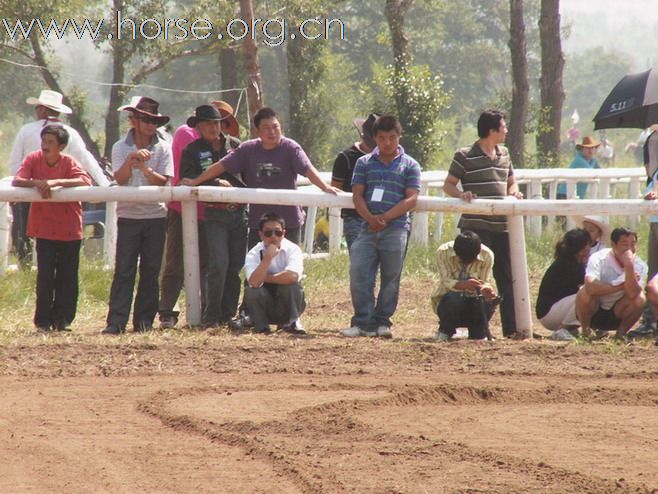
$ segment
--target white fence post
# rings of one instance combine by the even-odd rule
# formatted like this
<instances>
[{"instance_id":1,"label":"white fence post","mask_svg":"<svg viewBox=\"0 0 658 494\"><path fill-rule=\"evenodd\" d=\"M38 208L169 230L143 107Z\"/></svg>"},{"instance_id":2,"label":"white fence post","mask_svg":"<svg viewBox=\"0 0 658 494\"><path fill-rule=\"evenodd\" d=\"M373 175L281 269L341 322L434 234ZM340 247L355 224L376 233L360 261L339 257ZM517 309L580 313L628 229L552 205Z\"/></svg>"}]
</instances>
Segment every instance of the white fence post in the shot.
<instances>
[{"instance_id":1,"label":"white fence post","mask_svg":"<svg viewBox=\"0 0 658 494\"><path fill-rule=\"evenodd\" d=\"M200 270L198 240L197 213L197 205L195 201L181 201L182 234L184 271L186 302L186 320L189 326L198 326L202 323L201 307L200 284Z\"/></svg>"},{"instance_id":2,"label":"white fence post","mask_svg":"<svg viewBox=\"0 0 658 494\"><path fill-rule=\"evenodd\" d=\"M412 216L411 235L411 241L417 244L423 245L427 245L429 232L428 223L429 216L427 212L421 211L414 211ZM427 184L423 184L420 191L420 195L427 195L427 191L428 189Z\"/></svg>"},{"instance_id":3,"label":"white fence post","mask_svg":"<svg viewBox=\"0 0 658 494\"><path fill-rule=\"evenodd\" d=\"M303 241L304 248L304 252L308 254L309 256L313 254L314 235L315 231L315 226L317 215L317 206L309 206L307 212L306 221L305 225L304 242Z\"/></svg>"},{"instance_id":4,"label":"white fence post","mask_svg":"<svg viewBox=\"0 0 658 494\"><path fill-rule=\"evenodd\" d=\"M108 268L113 268L115 260L117 229L117 220L116 211L117 203L113 201L106 203L105 233L104 234L104 256L105 266Z\"/></svg>"},{"instance_id":5,"label":"white fence post","mask_svg":"<svg viewBox=\"0 0 658 494\"><path fill-rule=\"evenodd\" d=\"M328 212L329 218L329 227L330 231L329 246L329 250L330 254L334 254L339 253L341 248L342 234L343 223L340 215L342 211L338 208L329 208Z\"/></svg>"},{"instance_id":6,"label":"white fence post","mask_svg":"<svg viewBox=\"0 0 658 494\"><path fill-rule=\"evenodd\" d=\"M542 216L533 216L528 218L529 230L532 236L537 239L541 237L542 229ZM542 199L542 185L540 180L532 180L528 189L529 193L528 195L530 199Z\"/></svg>"},{"instance_id":7,"label":"white fence post","mask_svg":"<svg viewBox=\"0 0 658 494\"><path fill-rule=\"evenodd\" d=\"M533 334L531 310L529 295L529 288L527 267L525 237L523 216L507 216L508 226L511 263L515 309L516 327L517 332L528 338L532 338Z\"/></svg>"}]
</instances>

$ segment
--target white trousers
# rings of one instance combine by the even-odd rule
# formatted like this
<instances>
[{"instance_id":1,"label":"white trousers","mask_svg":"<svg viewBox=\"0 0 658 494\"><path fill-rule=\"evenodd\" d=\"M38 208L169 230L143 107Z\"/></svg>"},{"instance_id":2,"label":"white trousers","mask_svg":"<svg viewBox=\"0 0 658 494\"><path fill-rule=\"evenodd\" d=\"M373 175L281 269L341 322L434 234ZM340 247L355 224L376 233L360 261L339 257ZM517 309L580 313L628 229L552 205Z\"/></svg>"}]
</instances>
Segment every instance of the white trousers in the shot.
<instances>
[{"instance_id":1,"label":"white trousers","mask_svg":"<svg viewBox=\"0 0 658 494\"><path fill-rule=\"evenodd\" d=\"M581 326L576 316L575 308L576 294L574 294L563 298L554 303L548 313L543 317L539 321L544 327L552 331L553 331L570 326Z\"/></svg>"}]
</instances>

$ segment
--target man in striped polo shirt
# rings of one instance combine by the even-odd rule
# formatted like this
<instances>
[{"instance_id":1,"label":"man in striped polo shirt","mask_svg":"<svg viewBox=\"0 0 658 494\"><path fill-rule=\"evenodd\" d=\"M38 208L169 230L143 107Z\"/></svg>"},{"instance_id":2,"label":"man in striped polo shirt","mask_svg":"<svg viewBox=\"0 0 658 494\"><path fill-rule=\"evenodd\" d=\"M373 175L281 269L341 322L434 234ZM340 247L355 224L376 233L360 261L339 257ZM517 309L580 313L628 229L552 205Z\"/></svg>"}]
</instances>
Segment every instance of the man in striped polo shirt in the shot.
<instances>
[{"instance_id":1,"label":"man in striped polo shirt","mask_svg":"<svg viewBox=\"0 0 658 494\"><path fill-rule=\"evenodd\" d=\"M460 198L468 203L474 198L491 199L501 199L507 196L513 196L520 199L524 196L519 192L508 150L502 144L505 140L507 130L504 113L497 110L486 110L480 115L477 126L479 139L471 146L459 149L455 154L444 184L444 192L450 196ZM516 327L507 223L506 216L479 215L463 214L458 225L461 230L472 230L479 236L482 242L494 252L493 272L499 293L503 299L501 306L501 315L504 337L513 337L516 333ZM462 191L457 187L461 181Z\"/></svg>"},{"instance_id":2,"label":"man in striped polo shirt","mask_svg":"<svg viewBox=\"0 0 658 494\"><path fill-rule=\"evenodd\" d=\"M415 207L420 187L420 166L414 159L404 153L404 149L399 145L401 127L397 119L391 116L381 116L374 122L373 133L376 149L357 160L352 179L353 202L358 213L364 221L357 237L350 249L350 285L354 314L351 321L351 327L341 332L346 337L371 336L391 338L391 318L397 306L401 273L408 239L409 225L408 211ZM378 270L381 274L381 284L375 305L374 289Z\"/></svg>"}]
</instances>

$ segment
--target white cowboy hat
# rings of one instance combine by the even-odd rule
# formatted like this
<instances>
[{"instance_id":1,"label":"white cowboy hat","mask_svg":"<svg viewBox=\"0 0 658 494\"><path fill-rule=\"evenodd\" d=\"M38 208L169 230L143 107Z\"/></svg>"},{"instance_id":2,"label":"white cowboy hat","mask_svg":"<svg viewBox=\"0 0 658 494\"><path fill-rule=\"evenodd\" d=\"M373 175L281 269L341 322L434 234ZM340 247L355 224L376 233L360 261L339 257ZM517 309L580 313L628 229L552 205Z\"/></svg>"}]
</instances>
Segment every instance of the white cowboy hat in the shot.
<instances>
[{"instance_id":1,"label":"white cowboy hat","mask_svg":"<svg viewBox=\"0 0 658 494\"><path fill-rule=\"evenodd\" d=\"M605 245L609 245L610 243L611 230L610 226L604 217L596 215L587 215L583 216L574 216L573 219L576 224L582 229L584 222L588 222L593 224L599 228L602 232L600 241Z\"/></svg>"},{"instance_id":2,"label":"white cowboy hat","mask_svg":"<svg viewBox=\"0 0 658 494\"><path fill-rule=\"evenodd\" d=\"M44 106L58 112L66 114L72 114L72 109L62 103L63 99L63 95L58 92L50 90L42 90L38 98L30 97L26 99L26 103L32 105L39 105Z\"/></svg>"}]
</instances>

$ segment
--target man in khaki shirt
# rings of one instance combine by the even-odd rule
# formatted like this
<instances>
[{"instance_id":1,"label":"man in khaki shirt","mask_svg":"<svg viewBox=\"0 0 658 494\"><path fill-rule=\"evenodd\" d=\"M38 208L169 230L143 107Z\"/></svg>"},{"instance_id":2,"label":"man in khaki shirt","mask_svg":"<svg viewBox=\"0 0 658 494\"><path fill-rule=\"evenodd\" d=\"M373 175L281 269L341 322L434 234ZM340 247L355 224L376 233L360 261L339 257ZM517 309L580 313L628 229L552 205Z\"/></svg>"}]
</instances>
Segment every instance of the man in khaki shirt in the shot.
<instances>
[{"instance_id":1,"label":"man in khaki shirt","mask_svg":"<svg viewBox=\"0 0 658 494\"><path fill-rule=\"evenodd\" d=\"M492 284L494 255L490 249L481 243L479 236L474 232L466 230L457 236L455 240L441 245L437 251L437 262L439 282L432 295L432 307L439 317L439 329L436 337L440 341L449 341L460 326L468 328L469 339L491 339L488 323L499 301Z\"/></svg>"}]
</instances>

